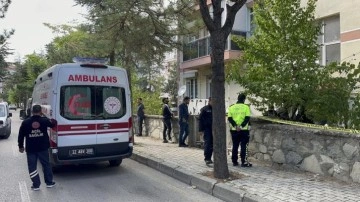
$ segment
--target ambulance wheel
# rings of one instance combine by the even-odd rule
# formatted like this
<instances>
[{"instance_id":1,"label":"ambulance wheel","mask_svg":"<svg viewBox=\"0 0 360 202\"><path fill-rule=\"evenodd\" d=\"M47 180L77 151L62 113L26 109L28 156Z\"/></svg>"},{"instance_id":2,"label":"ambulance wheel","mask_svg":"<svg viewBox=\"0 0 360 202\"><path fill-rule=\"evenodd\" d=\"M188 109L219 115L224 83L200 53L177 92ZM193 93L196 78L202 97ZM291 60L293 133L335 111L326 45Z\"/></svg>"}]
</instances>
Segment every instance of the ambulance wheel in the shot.
<instances>
[{"instance_id":1,"label":"ambulance wheel","mask_svg":"<svg viewBox=\"0 0 360 202\"><path fill-rule=\"evenodd\" d=\"M122 159L117 159L119 160L109 160L110 166L115 166L113 167L118 166L122 163Z\"/></svg>"}]
</instances>

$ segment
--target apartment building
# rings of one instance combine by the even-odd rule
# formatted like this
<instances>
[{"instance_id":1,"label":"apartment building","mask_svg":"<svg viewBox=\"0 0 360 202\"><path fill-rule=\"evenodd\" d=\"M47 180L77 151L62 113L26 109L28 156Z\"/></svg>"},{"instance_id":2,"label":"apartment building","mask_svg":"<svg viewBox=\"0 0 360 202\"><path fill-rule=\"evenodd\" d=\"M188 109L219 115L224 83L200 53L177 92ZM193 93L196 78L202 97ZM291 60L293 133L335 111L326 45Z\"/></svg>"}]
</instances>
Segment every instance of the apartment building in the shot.
<instances>
[{"instance_id":1,"label":"apartment building","mask_svg":"<svg viewBox=\"0 0 360 202\"><path fill-rule=\"evenodd\" d=\"M319 63L325 65L334 62L348 62L356 64L360 63L360 21L356 20L360 18L360 3L356 0L318 0L315 13L315 17L321 22L323 35L319 35L318 43L322 45L319 51ZM202 106L206 104L205 101L207 97L211 96L210 88L211 82L211 68L209 32L205 29L199 31L199 35L189 37L185 39L186 44L180 58L180 81L179 86L187 85L185 95L189 96L192 100L189 108L193 110L193 114L198 113L198 109ZM232 32L227 40L226 49L224 56L225 63L232 59L241 56L241 52L231 41L231 35L239 35L249 37L254 29L252 9L255 0L248 0L246 4L241 8L237 15ZM236 102L237 94L243 90L238 84L230 83L225 85L225 101L226 107ZM224 11L222 16L226 16L226 1L222 1ZM306 5L307 0L302 0L302 5Z\"/></svg>"},{"instance_id":2,"label":"apartment building","mask_svg":"<svg viewBox=\"0 0 360 202\"><path fill-rule=\"evenodd\" d=\"M185 44L183 52L180 55L180 81L179 86L186 86L186 90L185 95L191 98L189 108L192 114L197 114L202 106L207 105L207 98L212 95L210 91L211 81L211 76L212 72L211 69L210 46L210 35L206 28L199 31L198 35L188 37L184 39ZM241 51L231 40L232 35L238 35L246 37L250 36L253 26L251 25L252 17L252 1L248 1L248 3L241 8L237 14L236 17L232 32L228 37L226 44L224 56L225 63L240 56L241 56ZM238 84L232 83L225 85L225 99L226 107L232 104L236 103L237 95L242 90ZM222 6L224 9L223 16L223 24L225 21L225 17L227 13L226 6L226 1L222 1ZM209 8L211 13L211 4Z\"/></svg>"}]
</instances>

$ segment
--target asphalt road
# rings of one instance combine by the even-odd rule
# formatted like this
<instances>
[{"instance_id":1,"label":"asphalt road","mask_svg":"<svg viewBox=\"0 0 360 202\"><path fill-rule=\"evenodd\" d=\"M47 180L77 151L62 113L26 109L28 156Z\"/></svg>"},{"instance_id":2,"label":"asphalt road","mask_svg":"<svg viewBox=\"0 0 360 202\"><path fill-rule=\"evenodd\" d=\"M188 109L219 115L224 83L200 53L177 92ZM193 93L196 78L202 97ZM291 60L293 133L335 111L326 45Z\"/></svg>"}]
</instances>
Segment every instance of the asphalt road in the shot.
<instances>
[{"instance_id":1,"label":"asphalt road","mask_svg":"<svg viewBox=\"0 0 360 202\"><path fill-rule=\"evenodd\" d=\"M13 115L12 120L12 135L7 139L0 139L0 201L3 202L50 202L54 201L69 202L75 201L80 202L145 201L175 201L183 202L198 201L211 202L220 200L191 187L157 171L136 162L130 159L125 159L119 167L109 167L107 162L94 164L65 166L60 168L58 172L54 174L54 179L57 183L57 186L53 188L47 188L44 186L43 179L40 191L31 191L31 182L27 171L26 154L18 153L17 142L17 134L21 121L19 118L19 110L15 111L12 110ZM40 174L42 170L40 165L37 166Z\"/></svg>"}]
</instances>

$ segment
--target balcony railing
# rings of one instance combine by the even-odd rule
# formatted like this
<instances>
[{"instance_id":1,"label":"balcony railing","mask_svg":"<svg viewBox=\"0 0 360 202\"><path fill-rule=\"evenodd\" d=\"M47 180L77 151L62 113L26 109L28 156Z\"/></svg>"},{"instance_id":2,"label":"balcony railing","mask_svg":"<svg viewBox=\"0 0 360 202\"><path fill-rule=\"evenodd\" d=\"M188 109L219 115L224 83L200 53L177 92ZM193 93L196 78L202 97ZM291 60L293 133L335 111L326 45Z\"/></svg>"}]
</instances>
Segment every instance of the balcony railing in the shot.
<instances>
[{"instance_id":1,"label":"balcony railing","mask_svg":"<svg viewBox=\"0 0 360 202\"><path fill-rule=\"evenodd\" d=\"M206 37L183 45L183 61L186 61L210 55L211 51L210 42L210 37ZM236 44L231 41L230 44L230 49L228 47L228 42L226 43L225 50L241 50ZM234 35L246 37L246 32L233 31L230 35ZM229 37L229 40L231 40L231 37Z\"/></svg>"}]
</instances>

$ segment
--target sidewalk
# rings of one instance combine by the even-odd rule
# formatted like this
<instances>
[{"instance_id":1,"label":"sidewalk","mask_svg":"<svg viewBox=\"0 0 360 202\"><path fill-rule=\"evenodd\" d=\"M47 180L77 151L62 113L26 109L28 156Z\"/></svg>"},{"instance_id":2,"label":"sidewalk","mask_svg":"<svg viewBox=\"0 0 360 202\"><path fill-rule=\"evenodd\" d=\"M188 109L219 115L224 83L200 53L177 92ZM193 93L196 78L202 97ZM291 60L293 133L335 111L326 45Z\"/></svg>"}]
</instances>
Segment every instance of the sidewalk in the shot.
<instances>
[{"instance_id":1,"label":"sidewalk","mask_svg":"<svg viewBox=\"0 0 360 202\"><path fill-rule=\"evenodd\" d=\"M351 184L342 182L332 179L322 177L311 173L286 171L273 168L260 162L256 162L252 161L254 167L250 168L233 167L231 162L230 155L228 157L228 164L229 170L245 175L243 178L231 181L218 183L215 179L201 175L201 174L214 169L205 165L203 154L203 150L196 148L190 148L178 147L178 144L172 143L164 143L160 140L153 139L149 137L135 137L135 144L132 159L149 166L194 187L223 200L232 202L239 201L245 202L246 201L279 201L283 202L298 201L327 201L325 202L334 201L347 201L351 202L360 201L360 185L355 183Z\"/></svg>"}]
</instances>

